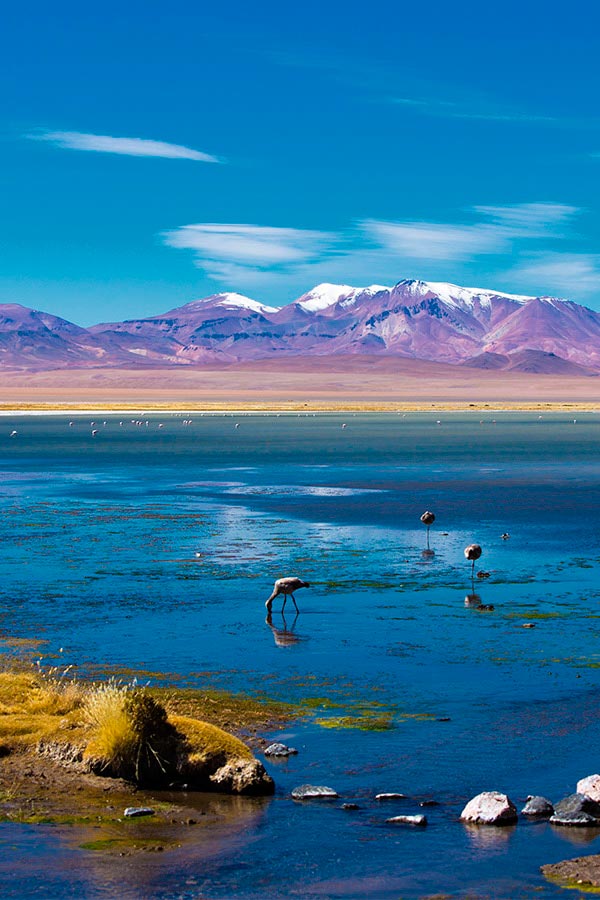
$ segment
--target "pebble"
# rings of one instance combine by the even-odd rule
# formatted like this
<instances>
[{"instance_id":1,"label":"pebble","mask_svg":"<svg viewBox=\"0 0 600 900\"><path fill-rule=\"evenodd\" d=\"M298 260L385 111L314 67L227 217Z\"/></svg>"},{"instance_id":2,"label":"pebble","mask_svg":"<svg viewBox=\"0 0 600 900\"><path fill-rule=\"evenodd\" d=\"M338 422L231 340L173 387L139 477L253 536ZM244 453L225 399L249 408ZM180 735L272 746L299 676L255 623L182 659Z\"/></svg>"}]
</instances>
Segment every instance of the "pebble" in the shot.
<instances>
[{"instance_id":1,"label":"pebble","mask_svg":"<svg viewBox=\"0 0 600 900\"><path fill-rule=\"evenodd\" d=\"M264 755L268 757L286 757L292 755L296 755L299 751L295 748L286 746L284 743L276 742L267 747L264 752Z\"/></svg>"},{"instance_id":2,"label":"pebble","mask_svg":"<svg viewBox=\"0 0 600 900\"><path fill-rule=\"evenodd\" d=\"M155 815L155 810L148 807L127 807L124 811L124 817L137 817Z\"/></svg>"},{"instance_id":3,"label":"pebble","mask_svg":"<svg viewBox=\"0 0 600 900\"><path fill-rule=\"evenodd\" d=\"M526 622L528 623L523 623L522 626L524 628L532 628L536 627L536 624L534 623Z\"/></svg>"},{"instance_id":4,"label":"pebble","mask_svg":"<svg viewBox=\"0 0 600 900\"><path fill-rule=\"evenodd\" d=\"M320 799L329 799L338 798L339 794L334 790L327 786L317 786L308 784L304 784L292 790L291 795L295 800Z\"/></svg>"},{"instance_id":5,"label":"pebble","mask_svg":"<svg viewBox=\"0 0 600 900\"><path fill-rule=\"evenodd\" d=\"M421 814L416 815L402 815L393 817L386 819L386 823L399 824L403 824L422 827L427 825L428 821L426 816Z\"/></svg>"},{"instance_id":6,"label":"pebble","mask_svg":"<svg viewBox=\"0 0 600 900\"><path fill-rule=\"evenodd\" d=\"M396 800L401 799L406 799L406 795L402 793L390 792L386 793L380 793L375 796L375 800L378 801Z\"/></svg>"},{"instance_id":7,"label":"pebble","mask_svg":"<svg viewBox=\"0 0 600 900\"><path fill-rule=\"evenodd\" d=\"M341 808L345 810L357 810L360 808L358 804L351 802L349 803L343 803Z\"/></svg>"}]
</instances>

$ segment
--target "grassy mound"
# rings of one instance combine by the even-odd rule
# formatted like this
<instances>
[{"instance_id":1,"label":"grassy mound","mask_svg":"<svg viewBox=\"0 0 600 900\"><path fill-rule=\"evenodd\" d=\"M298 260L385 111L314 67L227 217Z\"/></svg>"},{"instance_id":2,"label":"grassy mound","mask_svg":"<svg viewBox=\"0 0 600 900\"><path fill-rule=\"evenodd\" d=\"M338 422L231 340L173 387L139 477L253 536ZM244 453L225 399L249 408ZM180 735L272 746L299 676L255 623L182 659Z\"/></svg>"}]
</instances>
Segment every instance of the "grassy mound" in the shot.
<instances>
[{"instance_id":1,"label":"grassy mound","mask_svg":"<svg viewBox=\"0 0 600 900\"><path fill-rule=\"evenodd\" d=\"M238 793L272 793L273 783L247 746L242 741L216 726L196 718L168 712L166 706L148 690L115 683L87 684L34 672L0 672L0 755L51 748L56 759L72 760L76 757L95 773L118 777L143 785L163 785L182 780L195 789L232 791Z\"/></svg>"}]
</instances>

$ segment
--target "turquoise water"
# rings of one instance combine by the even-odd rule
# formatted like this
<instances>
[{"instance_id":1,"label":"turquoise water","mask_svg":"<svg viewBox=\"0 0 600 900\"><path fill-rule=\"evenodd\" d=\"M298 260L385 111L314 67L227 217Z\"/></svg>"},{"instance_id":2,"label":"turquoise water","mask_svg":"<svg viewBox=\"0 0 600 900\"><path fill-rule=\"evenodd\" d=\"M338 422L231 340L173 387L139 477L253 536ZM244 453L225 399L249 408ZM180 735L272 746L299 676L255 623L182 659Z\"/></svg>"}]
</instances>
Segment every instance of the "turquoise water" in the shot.
<instances>
[{"instance_id":1,"label":"turquoise water","mask_svg":"<svg viewBox=\"0 0 600 900\"><path fill-rule=\"evenodd\" d=\"M45 654L88 673L104 665L170 673L181 684L206 684L308 702L315 715L279 735L301 751L287 762L267 764L277 783L277 795L248 818L242 833L223 837L217 848L188 848L138 868L72 848L59 829L0 825L0 875L5 896L206 898L475 896L500 898L563 895L540 876L539 865L600 850L600 832L561 830L525 822L512 829L466 829L457 819L467 799L483 790L505 790L517 804L531 792L558 799L574 791L577 780L600 769L600 602L600 416L521 413L432 414L207 415L147 417L141 427L125 417L27 417L0 419L1 580L0 631L5 638L43 638ZM312 583L281 616L277 600L270 625L263 606L275 578L294 573ZM360 810L292 802L289 790L304 782L328 784ZM392 727L384 731L323 727L322 719L386 715ZM472 587L462 548L476 540L484 549L477 567L491 573ZM427 812L430 827L415 831L385 825L387 815ZM418 516L427 508L438 516L431 533L432 556L423 555L426 534ZM409 798L383 807L372 799L379 791L401 791ZM418 804L430 798L440 803L423 811Z\"/></svg>"}]
</instances>

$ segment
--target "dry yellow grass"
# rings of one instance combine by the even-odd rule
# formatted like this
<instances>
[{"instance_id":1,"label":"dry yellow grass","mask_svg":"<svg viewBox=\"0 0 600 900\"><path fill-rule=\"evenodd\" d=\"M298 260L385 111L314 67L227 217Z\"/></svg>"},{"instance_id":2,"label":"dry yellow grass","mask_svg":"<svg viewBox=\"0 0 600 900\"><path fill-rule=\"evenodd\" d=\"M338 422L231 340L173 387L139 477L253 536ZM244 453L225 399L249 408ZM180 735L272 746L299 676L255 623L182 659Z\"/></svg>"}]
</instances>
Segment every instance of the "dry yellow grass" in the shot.
<instances>
[{"instance_id":1,"label":"dry yellow grass","mask_svg":"<svg viewBox=\"0 0 600 900\"><path fill-rule=\"evenodd\" d=\"M118 771L124 768L135 755L138 741L125 706L127 688L114 682L107 682L87 691L85 700L84 711L85 720L90 727L91 735L86 747L84 756L89 759L99 760Z\"/></svg>"},{"instance_id":2,"label":"dry yellow grass","mask_svg":"<svg viewBox=\"0 0 600 900\"><path fill-rule=\"evenodd\" d=\"M253 755L248 747L239 739L214 725L184 716L176 715L170 715L169 720L184 737L186 741L189 762L193 765L210 757L220 755L242 759L252 759Z\"/></svg>"},{"instance_id":3,"label":"dry yellow grass","mask_svg":"<svg viewBox=\"0 0 600 900\"><path fill-rule=\"evenodd\" d=\"M253 753L242 741L217 726L189 716L166 711L165 707L146 690L141 690L112 680L104 683L87 684L35 671L2 671L0 675L0 754L34 751L42 744L55 744L78 748L94 771L144 782L156 780L174 772L184 759L188 775L201 773L206 764L221 765L233 760L253 760ZM171 701L175 694L170 690Z\"/></svg>"},{"instance_id":4,"label":"dry yellow grass","mask_svg":"<svg viewBox=\"0 0 600 900\"><path fill-rule=\"evenodd\" d=\"M45 740L68 733L71 740L81 724L81 709L83 701L83 690L73 682L62 683L44 679L37 675L24 673L0 672L0 749L5 753L32 747Z\"/></svg>"}]
</instances>

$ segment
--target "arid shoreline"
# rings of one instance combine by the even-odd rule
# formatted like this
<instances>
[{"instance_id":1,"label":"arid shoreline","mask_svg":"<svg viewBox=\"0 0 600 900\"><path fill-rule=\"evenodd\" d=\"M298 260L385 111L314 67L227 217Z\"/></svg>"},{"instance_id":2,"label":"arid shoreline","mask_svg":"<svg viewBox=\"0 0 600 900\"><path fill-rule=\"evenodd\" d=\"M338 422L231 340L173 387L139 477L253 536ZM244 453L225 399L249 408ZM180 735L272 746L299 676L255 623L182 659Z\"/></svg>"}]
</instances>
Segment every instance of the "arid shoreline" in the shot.
<instances>
[{"instance_id":1,"label":"arid shoreline","mask_svg":"<svg viewBox=\"0 0 600 900\"><path fill-rule=\"evenodd\" d=\"M232 365L160 369L144 368L128 370L106 369L74 369L43 372L23 371L4 372L0 381L0 411L104 411L108 412L271 411L372 411L479 410L600 409L600 378L482 370L402 358L356 356L346 357L280 359Z\"/></svg>"}]
</instances>

